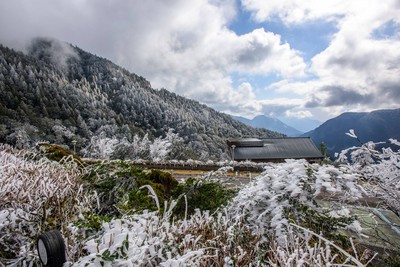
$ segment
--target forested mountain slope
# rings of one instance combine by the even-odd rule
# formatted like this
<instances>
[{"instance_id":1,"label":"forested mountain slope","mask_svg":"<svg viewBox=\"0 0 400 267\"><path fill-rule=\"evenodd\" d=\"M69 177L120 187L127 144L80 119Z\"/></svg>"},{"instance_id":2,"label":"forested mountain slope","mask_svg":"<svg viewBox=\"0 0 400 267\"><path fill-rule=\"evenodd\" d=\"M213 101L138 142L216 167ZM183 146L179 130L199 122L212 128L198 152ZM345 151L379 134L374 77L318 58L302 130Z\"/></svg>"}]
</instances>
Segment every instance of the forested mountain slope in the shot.
<instances>
[{"instance_id":1,"label":"forested mountain slope","mask_svg":"<svg viewBox=\"0 0 400 267\"><path fill-rule=\"evenodd\" d=\"M34 40L26 53L17 52L0 44L0 142L23 146L31 145L40 140L43 140L70 146L72 141L77 141L76 146L77 151L85 147L92 136L101 134L105 136L132 139L135 134L143 135L147 133L154 137L162 136L172 127L196 154L217 159L223 154L226 138L250 136L265 137L279 136L279 134L271 131L255 129L233 119L228 115L216 111L195 101L181 97L164 89L154 90L145 78L133 74L109 61L57 40L41 38Z\"/></svg>"}]
</instances>

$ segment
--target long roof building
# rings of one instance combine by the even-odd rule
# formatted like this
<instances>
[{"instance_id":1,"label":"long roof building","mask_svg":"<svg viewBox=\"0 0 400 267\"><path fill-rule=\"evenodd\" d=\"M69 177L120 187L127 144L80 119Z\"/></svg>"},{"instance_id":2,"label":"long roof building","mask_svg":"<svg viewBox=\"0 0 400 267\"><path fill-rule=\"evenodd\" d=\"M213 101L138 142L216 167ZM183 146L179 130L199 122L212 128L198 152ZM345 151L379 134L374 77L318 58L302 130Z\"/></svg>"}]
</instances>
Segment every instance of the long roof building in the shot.
<instances>
[{"instance_id":1,"label":"long roof building","mask_svg":"<svg viewBox=\"0 0 400 267\"><path fill-rule=\"evenodd\" d=\"M283 138L275 138L263 139L251 138L227 140L228 152L233 160L240 161L244 161L248 160L258 162L281 162L287 159L305 159L312 162L316 162L322 160L323 156L312 140L308 137L287 137Z\"/></svg>"}]
</instances>

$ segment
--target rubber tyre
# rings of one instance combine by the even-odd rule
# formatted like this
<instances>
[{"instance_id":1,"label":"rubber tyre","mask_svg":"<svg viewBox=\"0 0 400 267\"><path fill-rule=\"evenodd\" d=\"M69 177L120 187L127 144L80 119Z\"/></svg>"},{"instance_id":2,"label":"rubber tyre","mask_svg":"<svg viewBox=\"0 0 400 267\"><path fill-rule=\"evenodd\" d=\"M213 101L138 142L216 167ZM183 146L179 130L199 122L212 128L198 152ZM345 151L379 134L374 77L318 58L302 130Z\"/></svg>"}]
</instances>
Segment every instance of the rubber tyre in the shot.
<instances>
[{"instance_id":1,"label":"rubber tyre","mask_svg":"<svg viewBox=\"0 0 400 267\"><path fill-rule=\"evenodd\" d=\"M62 267L65 262L66 262L65 247L64 240L61 234L58 230L54 230L52 231L46 232L39 235L37 243L41 239L46 249L47 253L48 263L43 266L54 267Z\"/></svg>"}]
</instances>

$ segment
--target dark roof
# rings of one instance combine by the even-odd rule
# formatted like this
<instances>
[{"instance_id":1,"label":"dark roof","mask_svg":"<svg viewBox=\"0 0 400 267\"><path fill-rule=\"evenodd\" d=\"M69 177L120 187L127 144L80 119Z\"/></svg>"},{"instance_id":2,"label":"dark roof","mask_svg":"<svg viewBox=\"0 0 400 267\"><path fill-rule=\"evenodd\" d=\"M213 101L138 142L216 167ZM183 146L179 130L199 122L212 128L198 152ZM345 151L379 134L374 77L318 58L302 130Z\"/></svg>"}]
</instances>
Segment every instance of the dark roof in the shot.
<instances>
[{"instance_id":1,"label":"dark roof","mask_svg":"<svg viewBox=\"0 0 400 267\"><path fill-rule=\"evenodd\" d=\"M249 142L245 142L243 146L241 146L239 140L227 141L227 144L230 148L235 143L234 154L234 160L271 160L294 159L314 159L323 158L323 156L309 137L294 137L292 138L280 138L260 139L264 145L259 147L259 142L257 141L254 146L249 146Z\"/></svg>"},{"instance_id":2,"label":"dark roof","mask_svg":"<svg viewBox=\"0 0 400 267\"><path fill-rule=\"evenodd\" d=\"M227 142L229 147L232 147L233 144L236 147L263 147L264 144L262 140L261 139L253 138L245 138L241 139L237 139L229 140Z\"/></svg>"}]
</instances>

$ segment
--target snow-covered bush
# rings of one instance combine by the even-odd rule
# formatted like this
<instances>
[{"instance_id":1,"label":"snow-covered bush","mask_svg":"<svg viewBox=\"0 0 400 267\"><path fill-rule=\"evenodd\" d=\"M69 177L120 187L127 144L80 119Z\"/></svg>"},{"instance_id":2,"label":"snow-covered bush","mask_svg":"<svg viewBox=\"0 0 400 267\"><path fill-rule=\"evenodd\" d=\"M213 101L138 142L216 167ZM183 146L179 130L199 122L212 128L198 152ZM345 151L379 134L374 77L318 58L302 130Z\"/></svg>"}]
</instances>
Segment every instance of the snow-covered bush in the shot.
<instances>
[{"instance_id":1,"label":"snow-covered bush","mask_svg":"<svg viewBox=\"0 0 400 267\"><path fill-rule=\"evenodd\" d=\"M373 256L357 257L358 252L354 247L354 253L350 255L346 250L341 249L340 245L346 246L346 249L352 249L352 244L347 237L340 234L337 230L344 229L353 222L355 218L349 217L346 213L333 212L333 209L342 209L341 200L358 199L362 191L357 183L360 176L356 173L352 173L347 165L340 166L311 164L304 160L288 160L284 163L266 165L263 173L241 190L228 207L228 211L233 218L240 221L245 221L247 226L261 239L257 244L264 252L263 264L270 266L327 266L345 262L349 266L364 266ZM328 196L336 198L335 205L327 209L320 206L316 200L322 196ZM329 238L335 240L336 245L329 241Z\"/></svg>"},{"instance_id":2,"label":"snow-covered bush","mask_svg":"<svg viewBox=\"0 0 400 267\"><path fill-rule=\"evenodd\" d=\"M304 160L288 160L284 163L274 164L268 164L262 174L251 183L244 187L233 201L230 211L240 216L244 216L245 220L249 223L254 230L262 235L274 235L280 240L284 240L287 226L290 220L299 223L306 223L306 212L312 213L315 219L317 215L323 216L323 210L315 203L315 198L322 192L328 192L344 198L353 197L358 197L360 194L356 184L357 175L351 174L346 168L337 168L331 165L327 165L311 164Z\"/></svg>"},{"instance_id":3,"label":"snow-covered bush","mask_svg":"<svg viewBox=\"0 0 400 267\"><path fill-rule=\"evenodd\" d=\"M369 265L373 260L377 254L366 249L362 252L360 257L354 242L350 237L349 241L351 246L350 253L329 240L318 234L303 227L293 224L289 224L284 244L279 244L275 239L271 240L267 254L268 260L268 266L278 267L279 266L333 266L354 266L361 267ZM317 237L316 241L312 240Z\"/></svg>"},{"instance_id":4,"label":"snow-covered bush","mask_svg":"<svg viewBox=\"0 0 400 267\"><path fill-rule=\"evenodd\" d=\"M198 211L184 220L172 221L170 217L175 204L173 201L169 206L165 204L165 211L162 215L157 212L147 212L126 216L120 219L115 219L108 223L103 223L100 235L87 241L85 247L88 255L71 264L73 266L162 266L175 267L184 266L234 266L225 264L233 261L239 266L247 266L260 261L255 257L258 251L257 242L260 238L256 236L243 224L231 225L232 218L227 214L219 213L215 217L206 212Z\"/></svg>"},{"instance_id":5,"label":"snow-covered bush","mask_svg":"<svg viewBox=\"0 0 400 267\"><path fill-rule=\"evenodd\" d=\"M400 215L400 142L393 139L389 139L388 142L369 142L362 145L360 141L360 147L352 147L342 151L338 156L337 162L344 164L346 164L351 172L359 175L362 179L362 185L368 196L384 200L386 206L398 215ZM353 130L350 130L347 135L358 140L357 136Z\"/></svg>"},{"instance_id":6,"label":"snow-covered bush","mask_svg":"<svg viewBox=\"0 0 400 267\"><path fill-rule=\"evenodd\" d=\"M79 180L81 170L72 158L66 158L61 162L52 161L27 151L17 150L5 145L0 145L0 262L8 266L21 266L25 264L39 262L34 248L37 235L41 232L57 228L66 234L68 223L74 221L82 212L89 211L93 200L93 196L84 192Z\"/></svg>"},{"instance_id":7,"label":"snow-covered bush","mask_svg":"<svg viewBox=\"0 0 400 267\"><path fill-rule=\"evenodd\" d=\"M312 200L323 192L329 192L339 197L360 196L354 181L358 176L347 173L348 169L326 165L310 164L303 160L289 160L285 163L268 165L262 175L243 189L227 208L212 215L208 212L198 210L192 215L186 216L181 220L171 220L171 214L176 205L175 201L154 212L146 212L130 215L105 223L97 237L87 240L85 247L89 254L71 265L76 266L146 266L300 266L318 264L325 266L330 264L345 263L349 266L364 266L369 257L357 257L357 250L352 255L324 238L334 233L337 229L345 227L352 219L345 217L336 217L327 211L325 212ZM293 227L292 222L312 228L319 233L327 233L323 237L301 226ZM204 179L213 181L215 173ZM152 191L154 198L158 200L154 191Z\"/></svg>"}]
</instances>

